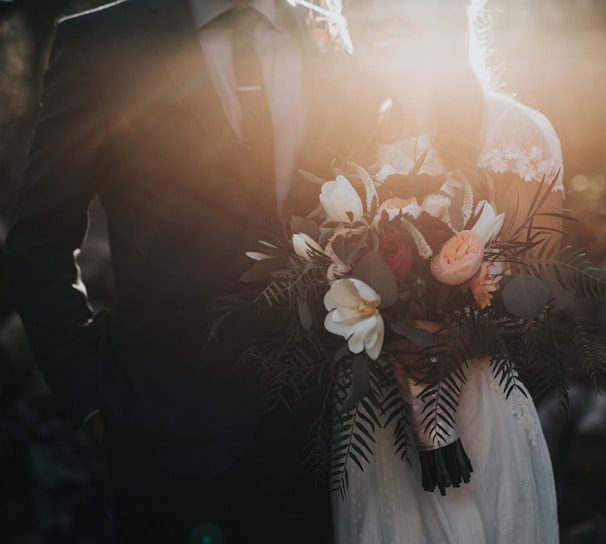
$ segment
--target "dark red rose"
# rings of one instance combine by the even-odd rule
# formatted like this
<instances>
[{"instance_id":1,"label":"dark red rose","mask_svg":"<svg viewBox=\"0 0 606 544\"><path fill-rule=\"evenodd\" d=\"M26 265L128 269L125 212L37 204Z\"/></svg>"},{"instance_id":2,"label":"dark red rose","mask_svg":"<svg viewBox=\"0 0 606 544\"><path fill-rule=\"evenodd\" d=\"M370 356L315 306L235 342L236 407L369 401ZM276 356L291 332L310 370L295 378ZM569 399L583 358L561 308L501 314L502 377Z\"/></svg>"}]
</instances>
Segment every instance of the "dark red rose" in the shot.
<instances>
[{"instance_id":1,"label":"dark red rose","mask_svg":"<svg viewBox=\"0 0 606 544\"><path fill-rule=\"evenodd\" d=\"M445 242L454 236L455 232L445 224L442 220L422 211L416 219L410 217L409 219L422 234L434 253L438 253Z\"/></svg>"},{"instance_id":2,"label":"dark red rose","mask_svg":"<svg viewBox=\"0 0 606 544\"><path fill-rule=\"evenodd\" d=\"M397 279L404 277L411 269L414 254L410 244L402 240L400 236L394 232L389 232L380 239L378 253L381 258L385 261Z\"/></svg>"}]
</instances>

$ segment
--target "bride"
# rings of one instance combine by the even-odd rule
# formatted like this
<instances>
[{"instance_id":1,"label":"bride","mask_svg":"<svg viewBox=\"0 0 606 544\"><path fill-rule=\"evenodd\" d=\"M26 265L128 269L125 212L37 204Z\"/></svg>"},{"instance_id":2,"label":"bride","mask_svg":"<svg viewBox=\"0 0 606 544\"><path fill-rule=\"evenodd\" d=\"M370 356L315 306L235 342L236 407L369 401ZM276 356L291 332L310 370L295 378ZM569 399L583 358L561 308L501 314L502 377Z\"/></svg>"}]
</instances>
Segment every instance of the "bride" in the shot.
<instances>
[{"instance_id":1,"label":"bride","mask_svg":"<svg viewBox=\"0 0 606 544\"><path fill-rule=\"evenodd\" d=\"M489 91L472 62L474 21L483 6L467 0L350 0L346 13L361 77L353 87L358 97L378 90L391 100L374 150L379 170L407 174L423 151L428 151L420 171L434 176L470 162L483 171L486 182L483 189L498 211L525 221L542 179L557 179L544 205L561 210L563 194L562 163L559 141L549 121L540 113L501 94ZM446 488L446 494L423 490L419 457L411 450L408 465L394 450L392 425L386 423L374 433L374 455L363 469L349 460L349 487L346 495L333 494L335 541L340 544L452 543L461 544L557 543L559 538L554 483L550 459L534 405L526 392L518 389L506 397L490 365L490 356L469 359L456 414L456 427L474 470L468 483ZM401 385L421 379L416 364L419 347L404 339L395 343L393 359ZM536 216L536 224L556 230L560 228L557 218Z\"/></svg>"}]
</instances>

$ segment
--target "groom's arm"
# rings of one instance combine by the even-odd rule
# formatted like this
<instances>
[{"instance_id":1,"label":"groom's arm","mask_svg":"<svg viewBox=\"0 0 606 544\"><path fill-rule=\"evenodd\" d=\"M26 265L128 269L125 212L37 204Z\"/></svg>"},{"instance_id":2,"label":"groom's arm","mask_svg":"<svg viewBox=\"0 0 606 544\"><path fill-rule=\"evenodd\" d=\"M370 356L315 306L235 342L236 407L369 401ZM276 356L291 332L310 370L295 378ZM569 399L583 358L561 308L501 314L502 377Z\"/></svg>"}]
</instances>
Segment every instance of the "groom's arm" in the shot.
<instances>
[{"instance_id":1,"label":"groom's arm","mask_svg":"<svg viewBox=\"0 0 606 544\"><path fill-rule=\"evenodd\" d=\"M102 135L97 110L98 102L94 94L95 85L83 49L74 35L73 20L59 25L54 37L49 66L44 81L41 108L32 139L28 161L7 237L6 255L10 287L16 307L21 316L36 359L52 392L65 403L69 411L81 420L97 408L96 384L99 353L98 333L75 259L87 230L89 205L94 193L93 176L100 176L101 166L96 160Z\"/></svg>"}]
</instances>

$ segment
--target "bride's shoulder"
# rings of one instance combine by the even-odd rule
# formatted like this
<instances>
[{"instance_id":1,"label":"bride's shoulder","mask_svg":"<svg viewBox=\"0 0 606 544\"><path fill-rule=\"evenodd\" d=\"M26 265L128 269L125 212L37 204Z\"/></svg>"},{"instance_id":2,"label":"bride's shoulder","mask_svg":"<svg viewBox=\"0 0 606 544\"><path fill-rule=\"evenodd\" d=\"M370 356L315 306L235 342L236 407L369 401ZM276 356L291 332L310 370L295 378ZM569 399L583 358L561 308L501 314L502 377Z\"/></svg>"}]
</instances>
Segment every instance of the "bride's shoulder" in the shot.
<instances>
[{"instance_id":1,"label":"bride's shoulder","mask_svg":"<svg viewBox=\"0 0 606 544\"><path fill-rule=\"evenodd\" d=\"M563 169L560 141L550 121L544 114L505 95L497 93L488 93L486 100L484 131L484 140L477 166L499 173L509 172L517 175L527 181L541 181L544 177L548 182L557 175L556 189L562 190Z\"/></svg>"}]
</instances>

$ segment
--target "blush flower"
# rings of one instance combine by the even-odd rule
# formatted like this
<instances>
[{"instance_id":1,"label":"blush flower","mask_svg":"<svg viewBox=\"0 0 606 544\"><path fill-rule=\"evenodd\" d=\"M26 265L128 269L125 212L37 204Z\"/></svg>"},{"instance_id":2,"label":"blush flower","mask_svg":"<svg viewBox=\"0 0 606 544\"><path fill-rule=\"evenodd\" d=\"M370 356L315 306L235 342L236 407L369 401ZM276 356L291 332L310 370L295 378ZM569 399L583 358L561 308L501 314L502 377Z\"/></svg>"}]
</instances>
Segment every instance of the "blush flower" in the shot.
<instances>
[{"instance_id":1,"label":"blush flower","mask_svg":"<svg viewBox=\"0 0 606 544\"><path fill-rule=\"evenodd\" d=\"M384 323L377 306L382 302L380 296L368 285L362 281L354 278L344 278L334 281L324 298L324 304L328 312L324 324L326 329L333 334L339 335L347 340L349 349L353 353L360 353L364 350L370 358L375 360L379 357L382 347L384 336Z\"/></svg>"},{"instance_id":2,"label":"blush flower","mask_svg":"<svg viewBox=\"0 0 606 544\"><path fill-rule=\"evenodd\" d=\"M447 285L459 285L469 280L477 273L483 259L484 245L480 237L476 234L470 231L462 231L457 233L444 244L438 254L431 258L431 272L435 279Z\"/></svg>"},{"instance_id":3,"label":"blush flower","mask_svg":"<svg viewBox=\"0 0 606 544\"><path fill-rule=\"evenodd\" d=\"M479 308L482 309L490 305L493 298L493 293L499 289L499 286L494 277L490 273L491 262L483 262L477 275L470 282L469 286L473 296L475 305Z\"/></svg>"},{"instance_id":4,"label":"blush flower","mask_svg":"<svg viewBox=\"0 0 606 544\"><path fill-rule=\"evenodd\" d=\"M410 271L413 260L413 251L410 245L404 242L399 235L393 232L388 232L379 242L378 254L386 263L397 279L403 278Z\"/></svg>"}]
</instances>

